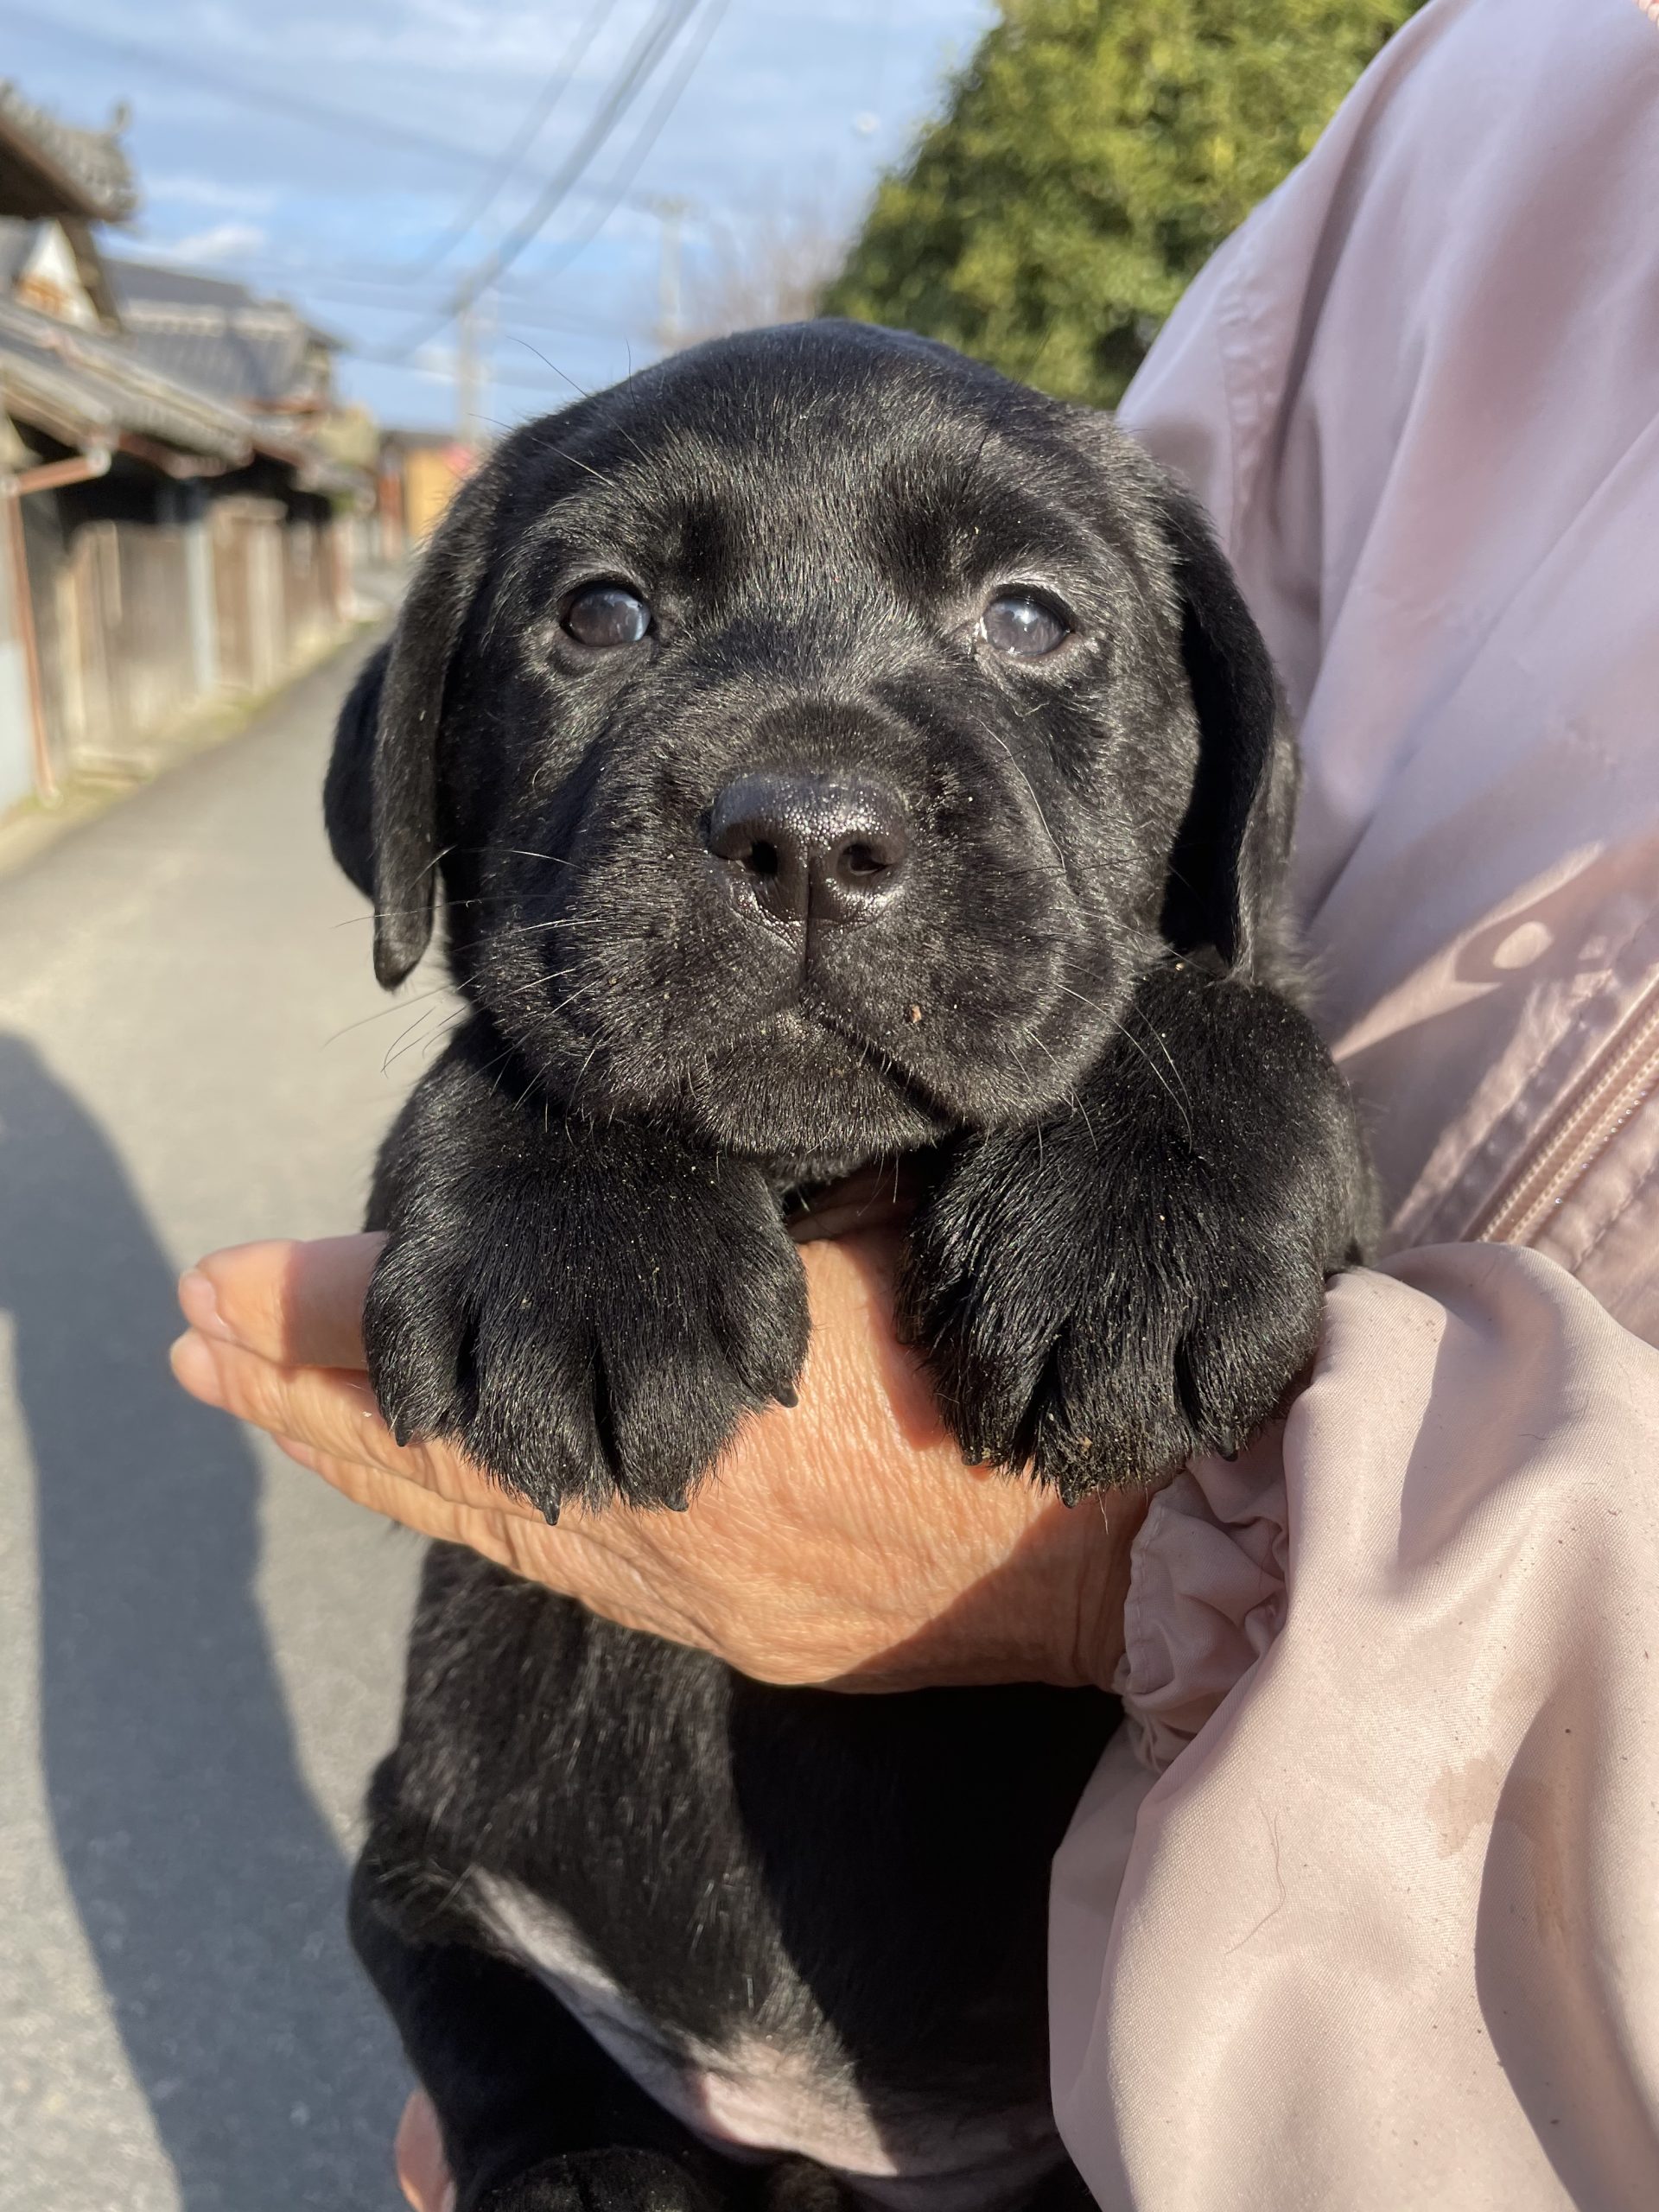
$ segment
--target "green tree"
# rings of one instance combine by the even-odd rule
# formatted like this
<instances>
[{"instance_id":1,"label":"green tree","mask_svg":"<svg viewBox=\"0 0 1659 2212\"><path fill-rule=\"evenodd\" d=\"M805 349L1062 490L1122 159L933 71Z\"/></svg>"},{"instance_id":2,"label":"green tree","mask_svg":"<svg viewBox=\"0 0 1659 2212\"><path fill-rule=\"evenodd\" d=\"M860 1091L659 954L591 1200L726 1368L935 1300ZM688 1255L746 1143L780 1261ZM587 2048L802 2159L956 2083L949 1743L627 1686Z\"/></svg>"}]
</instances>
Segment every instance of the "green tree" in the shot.
<instances>
[{"instance_id":1,"label":"green tree","mask_svg":"<svg viewBox=\"0 0 1659 2212\"><path fill-rule=\"evenodd\" d=\"M1160 326L1210 253L1306 153L1358 73L1419 0L1003 0L999 22L988 32L905 168L885 178L843 269L823 295L824 310L912 329L945 340L1064 397L1108 405L1116 401Z\"/></svg>"}]
</instances>

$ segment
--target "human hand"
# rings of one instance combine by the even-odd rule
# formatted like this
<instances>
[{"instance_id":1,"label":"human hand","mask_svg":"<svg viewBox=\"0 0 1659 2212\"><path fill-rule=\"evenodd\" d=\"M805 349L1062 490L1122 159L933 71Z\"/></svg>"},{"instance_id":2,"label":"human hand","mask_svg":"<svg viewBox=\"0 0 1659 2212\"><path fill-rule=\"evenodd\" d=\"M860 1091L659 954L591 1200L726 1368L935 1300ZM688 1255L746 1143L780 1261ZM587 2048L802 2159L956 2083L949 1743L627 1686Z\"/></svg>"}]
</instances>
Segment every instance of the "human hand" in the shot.
<instances>
[{"instance_id":1,"label":"human hand","mask_svg":"<svg viewBox=\"0 0 1659 2212\"><path fill-rule=\"evenodd\" d=\"M417 2088L408 2099L396 2134L394 2164L399 2185L407 2202L419 2212L454 2212L455 2196L454 2183L448 2171L437 2114L424 2090Z\"/></svg>"},{"instance_id":2,"label":"human hand","mask_svg":"<svg viewBox=\"0 0 1659 2212\"><path fill-rule=\"evenodd\" d=\"M191 1394L266 1429L289 1456L358 1501L428 1535L462 1543L627 1625L709 1650L755 1679L871 1690L1010 1681L1109 1684L1121 1654L1128 1546L1146 1507L1142 1493L1109 1492L1071 1510L1023 1480L965 1465L938 1416L923 1372L893 1333L893 1287L900 1247L892 1227L852 1228L831 1215L805 1232L813 1337L798 1407L753 1420L683 1514L569 1508L556 1528L441 1442L399 1448L378 1412L364 1370L361 1305L381 1239L372 1235L245 1246L212 1255L182 1279L179 1299L190 1327L173 1348L175 1374Z\"/></svg>"}]
</instances>

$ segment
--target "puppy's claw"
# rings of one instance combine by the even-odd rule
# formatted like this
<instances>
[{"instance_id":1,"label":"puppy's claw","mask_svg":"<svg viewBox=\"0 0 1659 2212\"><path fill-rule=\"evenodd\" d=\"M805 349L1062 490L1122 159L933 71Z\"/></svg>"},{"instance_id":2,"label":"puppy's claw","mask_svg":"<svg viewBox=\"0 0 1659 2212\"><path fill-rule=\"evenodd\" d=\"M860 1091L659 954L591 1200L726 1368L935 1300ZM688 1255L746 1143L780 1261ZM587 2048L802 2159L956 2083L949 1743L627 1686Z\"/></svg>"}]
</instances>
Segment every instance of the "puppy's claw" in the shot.
<instances>
[{"instance_id":1,"label":"puppy's claw","mask_svg":"<svg viewBox=\"0 0 1659 2212\"><path fill-rule=\"evenodd\" d=\"M786 1408L794 1408L799 1404L798 1390L791 1384L785 1383L775 1387L772 1395L779 1405Z\"/></svg>"}]
</instances>

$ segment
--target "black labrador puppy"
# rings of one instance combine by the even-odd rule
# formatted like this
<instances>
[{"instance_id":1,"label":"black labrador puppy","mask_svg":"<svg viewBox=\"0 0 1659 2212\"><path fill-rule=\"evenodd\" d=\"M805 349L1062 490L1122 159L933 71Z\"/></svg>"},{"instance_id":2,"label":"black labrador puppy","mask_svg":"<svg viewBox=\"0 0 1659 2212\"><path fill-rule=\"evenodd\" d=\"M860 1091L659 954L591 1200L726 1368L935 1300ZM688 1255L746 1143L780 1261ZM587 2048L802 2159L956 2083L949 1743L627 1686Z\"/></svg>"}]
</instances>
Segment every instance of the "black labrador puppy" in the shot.
<instances>
[{"instance_id":1,"label":"black labrador puppy","mask_svg":"<svg viewBox=\"0 0 1659 2212\"><path fill-rule=\"evenodd\" d=\"M1349 1096L1299 1004L1281 904L1297 771L1268 658L1200 513L1106 417L1049 400L931 342L828 321L702 346L512 435L461 493L343 715L326 799L335 854L376 906L376 973L396 986L428 947L440 890L464 1016L382 1152L369 1220L390 1233L365 1315L373 1386L399 1437L446 1437L552 1516L565 1499L679 1508L751 1412L792 1398L808 1328L789 1207L859 1167L908 1156L919 1182L900 1310L966 1457L1025 1469L1070 1501L1236 1446L1270 1414L1313 1348L1324 1279L1360 1250L1370 1189ZM437 2106L463 2211L867 2202L951 2212L1033 2202L1074 2186L1049 2116L1043 1989L1047 1862L1117 1713L1109 1697L1028 1687L858 1698L753 1685L705 1656L614 1627L468 1554L435 1548L424 1578L400 1743L377 1777L353 1902L353 1937Z\"/></svg>"}]
</instances>

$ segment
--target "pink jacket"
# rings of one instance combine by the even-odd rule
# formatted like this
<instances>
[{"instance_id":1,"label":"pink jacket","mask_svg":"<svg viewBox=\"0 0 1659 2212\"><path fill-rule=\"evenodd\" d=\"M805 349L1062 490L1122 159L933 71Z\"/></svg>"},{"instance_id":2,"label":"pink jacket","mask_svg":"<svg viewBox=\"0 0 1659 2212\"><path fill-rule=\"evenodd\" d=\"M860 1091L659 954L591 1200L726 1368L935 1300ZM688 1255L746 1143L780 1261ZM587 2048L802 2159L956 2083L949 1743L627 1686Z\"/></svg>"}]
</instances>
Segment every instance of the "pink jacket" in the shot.
<instances>
[{"instance_id":1,"label":"pink jacket","mask_svg":"<svg viewBox=\"0 0 1659 2212\"><path fill-rule=\"evenodd\" d=\"M1106 2212L1497 2212L1659 2206L1659 29L1627 0L1434 0L1379 57L1308 160L1208 267L1154 350L1122 416L1209 504L1287 680L1307 760L1297 879L1331 1033L1366 1106L1390 1202L1389 1258L1334 1287L1315 1373L1285 1422L1236 1465L1199 1463L1155 1501L1136 1546L1122 1678L1132 1724L1098 1772L1056 1866L1052 1922L1053 2087L1065 2139Z\"/></svg>"}]
</instances>

